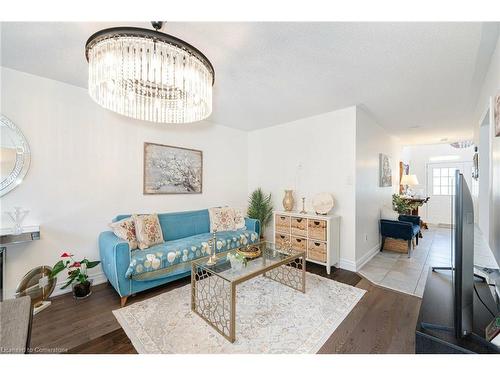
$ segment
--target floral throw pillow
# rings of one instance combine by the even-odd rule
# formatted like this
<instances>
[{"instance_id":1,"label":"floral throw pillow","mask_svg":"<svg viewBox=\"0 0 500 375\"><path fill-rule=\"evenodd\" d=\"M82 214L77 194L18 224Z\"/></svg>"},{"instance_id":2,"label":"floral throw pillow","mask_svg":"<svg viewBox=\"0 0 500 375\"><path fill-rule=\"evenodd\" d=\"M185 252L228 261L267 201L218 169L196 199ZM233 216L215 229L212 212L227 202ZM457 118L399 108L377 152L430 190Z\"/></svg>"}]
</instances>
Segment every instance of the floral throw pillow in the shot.
<instances>
[{"instance_id":1,"label":"floral throw pillow","mask_svg":"<svg viewBox=\"0 0 500 375\"><path fill-rule=\"evenodd\" d=\"M235 230L235 218L234 209L229 207L220 207L218 208L209 208L210 224L210 229L213 233L213 231L231 231Z\"/></svg>"},{"instance_id":2,"label":"floral throw pillow","mask_svg":"<svg viewBox=\"0 0 500 375\"><path fill-rule=\"evenodd\" d=\"M112 230L115 235L122 239L127 241L131 250L137 249L138 245L136 234L135 227L133 219L129 217L116 222L110 223L109 226Z\"/></svg>"},{"instance_id":3,"label":"floral throw pillow","mask_svg":"<svg viewBox=\"0 0 500 375\"><path fill-rule=\"evenodd\" d=\"M157 214L143 215L138 215L136 214L132 216L135 226L137 240L139 249L143 250L157 244L164 243L162 231Z\"/></svg>"},{"instance_id":4,"label":"floral throw pillow","mask_svg":"<svg viewBox=\"0 0 500 375\"><path fill-rule=\"evenodd\" d=\"M235 208L234 211L234 220L235 230L241 229L245 229L245 217L242 209L238 208Z\"/></svg>"}]
</instances>

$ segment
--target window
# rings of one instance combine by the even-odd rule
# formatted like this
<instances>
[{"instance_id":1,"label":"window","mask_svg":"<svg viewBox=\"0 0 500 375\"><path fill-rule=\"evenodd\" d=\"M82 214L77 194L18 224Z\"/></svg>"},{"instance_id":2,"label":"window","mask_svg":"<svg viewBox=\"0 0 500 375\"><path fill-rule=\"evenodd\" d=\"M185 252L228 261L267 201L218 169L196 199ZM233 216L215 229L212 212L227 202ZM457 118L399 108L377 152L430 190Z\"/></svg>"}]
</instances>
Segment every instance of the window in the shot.
<instances>
[{"instance_id":1,"label":"window","mask_svg":"<svg viewBox=\"0 0 500 375\"><path fill-rule=\"evenodd\" d=\"M437 167L439 168L433 168L433 195L454 195L455 176L455 172L457 168L443 168Z\"/></svg>"}]
</instances>

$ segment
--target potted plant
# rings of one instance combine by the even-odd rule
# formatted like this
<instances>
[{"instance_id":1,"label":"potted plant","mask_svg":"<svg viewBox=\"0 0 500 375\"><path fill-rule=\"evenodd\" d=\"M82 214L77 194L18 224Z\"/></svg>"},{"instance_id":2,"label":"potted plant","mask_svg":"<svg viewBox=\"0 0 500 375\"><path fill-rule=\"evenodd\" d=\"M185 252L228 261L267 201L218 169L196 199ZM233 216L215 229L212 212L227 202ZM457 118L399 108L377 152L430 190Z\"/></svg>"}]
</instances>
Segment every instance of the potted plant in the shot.
<instances>
[{"instance_id":1,"label":"potted plant","mask_svg":"<svg viewBox=\"0 0 500 375\"><path fill-rule=\"evenodd\" d=\"M266 196L263 192L261 188L257 188L250 196L249 201L249 206L247 212L248 217L259 220L261 225L261 230L260 237L264 239L264 230L269 223L272 217L273 205L271 199L271 193Z\"/></svg>"},{"instance_id":2,"label":"potted plant","mask_svg":"<svg viewBox=\"0 0 500 375\"><path fill-rule=\"evenodd\" d=\"M70 285L72 285L73 293L75 299L82 299L88 297L92 293L91 289L92 281L88 279L87 269L92 268L98 265L101 261L90 261L85 258L79 262L74 261L72 254L65 252L61 255L61 259L56 263L51 271L50 278L55 278L62 270L68 270L68 280L60 289L64 289Z\"/></svg>"},{"instance_id":3,"label":"potted plant","mask_svg":"<svg viewBox=\"0 0 500 375\"><path fill-rule=\"evenodd\" d=\"M403 215L409 215L415 209L421 206L423 204L422 203L409 200L397 194L393 194L392 199L393 206L394 210Z\"/></svg>"}]
</instances>

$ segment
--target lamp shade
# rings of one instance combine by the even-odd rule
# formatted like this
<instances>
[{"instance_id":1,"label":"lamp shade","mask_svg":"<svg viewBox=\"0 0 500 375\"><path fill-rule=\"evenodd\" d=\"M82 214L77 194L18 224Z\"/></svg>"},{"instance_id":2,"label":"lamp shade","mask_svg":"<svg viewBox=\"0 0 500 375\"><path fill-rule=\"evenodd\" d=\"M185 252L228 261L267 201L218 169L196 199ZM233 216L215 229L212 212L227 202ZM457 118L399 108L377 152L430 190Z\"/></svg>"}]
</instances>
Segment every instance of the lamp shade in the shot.
<instances>
[{"instance_id":1,"label":"lamp shade","mask_svg":"<svg viewBox=\"0 0 500 375\"><path fill-rule=\"evenodd\" d=\"M414 175L403 175L401 179L401 183L399 184L403 185L414 186L419 184L417 177L413 174Z\"/></svg>"}]
</instances>

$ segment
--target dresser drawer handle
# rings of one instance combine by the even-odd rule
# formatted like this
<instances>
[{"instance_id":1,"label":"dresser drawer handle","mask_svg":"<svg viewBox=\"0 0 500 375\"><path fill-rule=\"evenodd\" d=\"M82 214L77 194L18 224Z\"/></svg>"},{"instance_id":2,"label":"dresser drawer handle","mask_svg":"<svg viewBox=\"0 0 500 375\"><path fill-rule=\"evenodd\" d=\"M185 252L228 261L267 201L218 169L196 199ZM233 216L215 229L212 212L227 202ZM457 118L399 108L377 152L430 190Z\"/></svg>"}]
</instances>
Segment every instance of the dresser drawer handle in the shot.
<instances>
[{"instance_id":1,"label":"dresser drawer handle","mask_svg":"<svg viewBox=\"0 0 500 375\"><path fill-rule=\"evenodd\" d=\"M284 235L280 235L281 240L282 239L285 239L285 236Z\"/></svg>"},{"instance_id":2,"label":"dresser drawer handle","mask_svg":"<svg viewBox=\"0 0 500 375\"><path fill-rule=\"evenodd\" d=\"M286 220L286 217L282 216L279 218L282 220Z\"/></svg>"},{"instance_id":3,"label":"dresser drawer handle","mask_svg":"<svg viewBox=\"0 0 500 375\"><path fill-rule=\"evenodd\" d=\"M302 222L303 219L302 218L298 218L295 220L299 223Z\"/></svg>"},{"instance_id":4,"label":"dresser drawer handle","mask_svg":"<svg viewBox=\"0 0 500 375\"><path fill-rule=\"evenodd\" d=\"M321 247L321 243L317 242L314 242L314 245L319 247L320 245Z\"/></svg>"},{"instance_id":5,"label":"dresser drawer handle","mask_svg":"<svg viewBox=\"0 0 500 375\"><path fill-rule=\"evenodd\" d=\"M299 243L303 242L302 241L302 239L298 239L298 238L295 240Z\"/></svg>"},{"instance_id":6,"label":"dresser drawer handle","mask_svg":"<svg viewBox=\"0 0 500 375\"><path fill-rule=\"evenodd\" d=\"M320 222L318 221L314 221L314 225L318 226L319 224L320 226Z\"/></svg>"}]
</instances>

